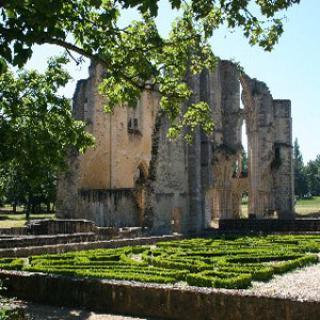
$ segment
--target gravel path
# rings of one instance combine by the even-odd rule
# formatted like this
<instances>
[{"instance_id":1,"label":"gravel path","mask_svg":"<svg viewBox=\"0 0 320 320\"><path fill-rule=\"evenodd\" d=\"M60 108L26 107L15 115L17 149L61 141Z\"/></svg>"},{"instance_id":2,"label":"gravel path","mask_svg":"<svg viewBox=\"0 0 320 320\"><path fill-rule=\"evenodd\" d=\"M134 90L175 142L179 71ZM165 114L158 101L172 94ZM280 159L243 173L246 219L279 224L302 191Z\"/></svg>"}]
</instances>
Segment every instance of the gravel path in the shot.
<instances>
[{"instance_id":1,"label":"gravel path","mask_svg":"<svg viewBox=\"0 0 320 320\"><path fill-rule=\"evenodd\" d=\"M66 308L60 308L51 306L34 304L29 303L26 307L26 312L29 320L45 320L43 319L49 320L151 320L151 319L131 317L121 316L106 314L99 314L92 312L82 310L78 310Z\"/></svg>"},{"instance_id":2,"label":"gravel path","mask_svg":"<svg viewBox=\"0 0 320 320\"><path fill-rule=\"evenodd\" d=\"M289 298L296 299L300 301L320 301L320 264L316 264L311 266L296 270L297 271L290 272L283 275L277 275L273 277L273 279L266 283L262 282L257 282L253 283L253 287L244 291L246 292L255 294L261 296L275 296L283 298Z\"/></svg>"}]
</instances>

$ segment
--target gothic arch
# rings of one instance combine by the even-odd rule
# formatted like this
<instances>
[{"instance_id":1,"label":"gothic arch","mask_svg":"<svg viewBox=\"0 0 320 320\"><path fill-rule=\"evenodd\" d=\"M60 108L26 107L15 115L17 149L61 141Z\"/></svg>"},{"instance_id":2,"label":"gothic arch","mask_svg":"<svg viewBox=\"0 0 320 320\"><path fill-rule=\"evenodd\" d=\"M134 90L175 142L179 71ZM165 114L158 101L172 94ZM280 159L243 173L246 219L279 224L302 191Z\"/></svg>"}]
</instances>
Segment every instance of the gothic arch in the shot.
<instances>
[{"instance_id":1,"label":"gothic arch","mask_svg":"<svg viewBox=\"0 0 320 320\"><path fill-rule=\"evenodd\" d=\"M139 220L140 226L143 226L144 222L145 206L145 199L146 195L145 186L148 176L148 166L146 162L145 161L141 161L137 167L135 176L134 180L135 184L134 189L135 189L134 193L135 199L137 205L139 216Z\"/></svg>"},{"instance_id":2,"label":"gothic arch","mask_svg":"<svg viewBox=\"0 0 320 320\"><path fill-rule=\"evenodd\" d=\"M147 163L143 160L142 160L137 167L137 169L135 177L135 185L140 184L145 184L146 181L148 176L148 167Z\"/></svg>"}]
</instances>

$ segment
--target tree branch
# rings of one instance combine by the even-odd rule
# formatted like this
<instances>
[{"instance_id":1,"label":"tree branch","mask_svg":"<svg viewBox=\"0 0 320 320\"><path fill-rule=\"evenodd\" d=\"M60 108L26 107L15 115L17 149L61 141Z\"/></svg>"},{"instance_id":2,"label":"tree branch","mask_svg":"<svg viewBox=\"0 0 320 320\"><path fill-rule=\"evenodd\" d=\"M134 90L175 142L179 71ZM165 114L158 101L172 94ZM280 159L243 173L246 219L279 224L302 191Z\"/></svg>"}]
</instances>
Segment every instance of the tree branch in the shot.
<instances>
[{"instance_id":1,"label":"tree branch","mask_svg":"<svg viewBox=\"0 0 320 320\"><path fill-rule=\"evenodd\" d=\"M46 39L47 44L48 43L57 45L66 49L69 50L73 51L85 57L86 57L99 64L106 68L109 68L110 66L107 61L104 60L99 56L95 54L89 52L68 42L58 39L50 38L52 39ZM134 81L128 76L121 72L120 75L123 79L127 81L136 87L141 90L142 90L146 87L142 84L139 84Z\"/></svg>"}]
</instances>

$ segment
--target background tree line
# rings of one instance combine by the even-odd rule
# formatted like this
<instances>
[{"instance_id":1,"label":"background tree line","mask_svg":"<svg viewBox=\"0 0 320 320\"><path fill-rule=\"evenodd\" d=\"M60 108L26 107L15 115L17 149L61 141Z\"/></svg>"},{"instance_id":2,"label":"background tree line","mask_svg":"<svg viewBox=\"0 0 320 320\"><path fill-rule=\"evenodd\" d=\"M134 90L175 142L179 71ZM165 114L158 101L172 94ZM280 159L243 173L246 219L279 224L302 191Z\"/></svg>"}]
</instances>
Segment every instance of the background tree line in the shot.
<instances>
[{"instance_id":1,"label":"background tree line","mask_svg":"<svg viewBox=\"0 0 320 320\"><path fill-rule=\"evenodd\" d=\"M297 139L295 139L293 152L294 162L294 173L295 191L295 195L299 198L309 198L313 196L320 196L320 153L315 160L311 160L304 164L303 159Z\"/></svg>"}]
</instances>

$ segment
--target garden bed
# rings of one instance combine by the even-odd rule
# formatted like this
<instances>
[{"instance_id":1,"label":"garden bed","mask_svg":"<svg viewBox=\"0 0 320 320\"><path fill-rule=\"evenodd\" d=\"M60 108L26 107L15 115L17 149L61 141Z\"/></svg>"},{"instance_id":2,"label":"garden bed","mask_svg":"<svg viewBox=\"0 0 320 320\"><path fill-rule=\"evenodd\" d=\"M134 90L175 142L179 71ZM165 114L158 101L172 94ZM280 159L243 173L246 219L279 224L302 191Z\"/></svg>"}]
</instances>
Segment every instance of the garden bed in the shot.
<instances>
[{"instance_id":1,"label":"garden bed","mask_svg":"<svg viewBox=\"0 0 320 320\"><path fill-rule=\"evenodd\" d=\"M159 319L200 320L268 320L282 319L291 320L318 320L320 312L320 301L300 301L296 299L288 298L258 296L245 290L222 289L174 285L170 284L155 284L130 281L108 280L85 278L65 277L67 276L15 271L0 271L0 278L8 289L6 293L34 303L46 304L91 310L91 311Z\"/></svg>"},{"instance_id":2,"label":"garden bed","mask_svg":"<svg viewBox=\"0 0 320 320\"><path fill-rule=\"evenodd\" d=\"M76 277L134 281L150 283L175 284L232 289L244 289L250 287L253 281L268 281L276 274L281 274L310 264L317 263L319 259L316 253L320 252L320 235L271 235L264 237L200 238L156 243L155 245L144 245L107 249L101 249L46 255L33 256L26 258L0 258L0 268L6 270L19 270L31 272L38 272Z\"/></svg>"},{"instance_id":3,"label":"garden bed","mask_svg":"<svg viewBox=\"0 0 320 320\"><path fill-rule=\"evenodd\" d=\"M248 320L267 319L308 320L317 319L320 312L320 300L307 298L302 301L298 296L282 295L279 286L271 285L279 291L264 295L264 290L255 287L258 282L268 284L269 280L287 272L309 265L305 272L317 262L320 249L320 235L270 235L263 237L252 236L248 237L220 237L151 242L140 245L33 256L22 258L0 258L0 267L7 270L0 271L0 279L7 289L6 294L30 301L62 306L86 308L94 311L170 319L181 319Z\"/></svg>"}]
</instances>

